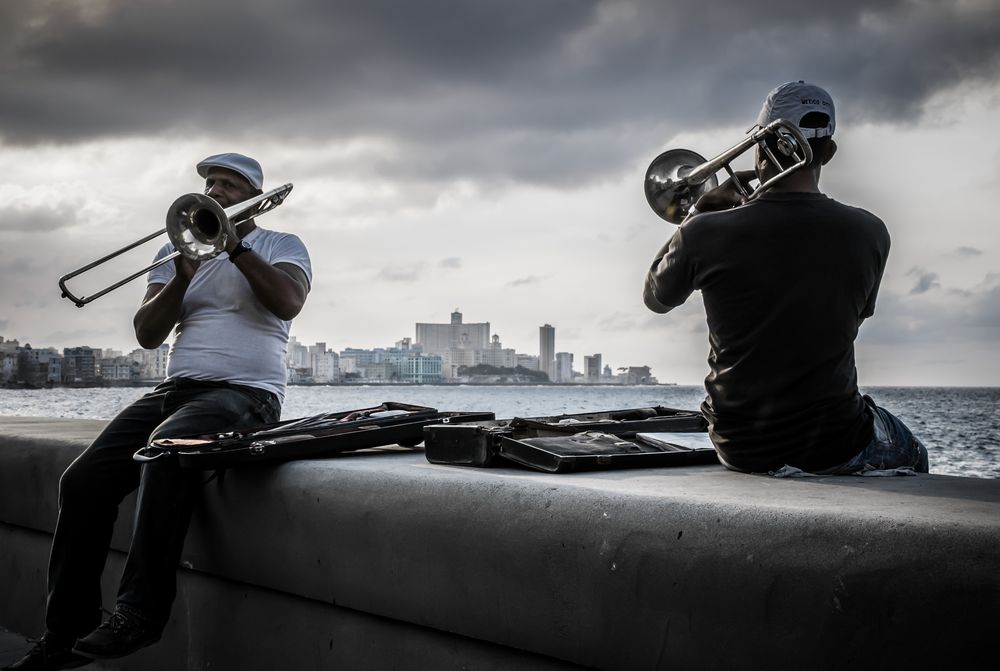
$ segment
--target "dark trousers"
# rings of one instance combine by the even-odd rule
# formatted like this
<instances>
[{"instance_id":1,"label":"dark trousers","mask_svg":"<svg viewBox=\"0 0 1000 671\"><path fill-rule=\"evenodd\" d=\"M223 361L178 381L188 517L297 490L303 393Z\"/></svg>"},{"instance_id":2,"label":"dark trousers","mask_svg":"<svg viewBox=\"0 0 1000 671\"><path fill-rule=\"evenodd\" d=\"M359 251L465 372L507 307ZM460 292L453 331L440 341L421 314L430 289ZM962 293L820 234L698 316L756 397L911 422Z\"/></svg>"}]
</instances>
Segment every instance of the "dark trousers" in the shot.
<instances>
[{"instance_id":1,"label":"dark trousers","mask_svg":"<svg viewBox=\"0 0 1000 671\"><path fill-rule=\"evenodd\" d=\"M131 458L135 451L157 438L182 437L255 426L278 421L281 407L275 394L249 387L181 379L166 381L122 411L62 475L59 488L59 514L50 554L46 630L59 638L74 639L91 632L101 621L101 579L120 502L139 487L131 545L120 584L117 601L142 615L153 627L163 628L176 593L176 569L193 509L206 476L203 472L178 468L176 459L163 459L142 465Z\"/></svg>"}]
</instances>

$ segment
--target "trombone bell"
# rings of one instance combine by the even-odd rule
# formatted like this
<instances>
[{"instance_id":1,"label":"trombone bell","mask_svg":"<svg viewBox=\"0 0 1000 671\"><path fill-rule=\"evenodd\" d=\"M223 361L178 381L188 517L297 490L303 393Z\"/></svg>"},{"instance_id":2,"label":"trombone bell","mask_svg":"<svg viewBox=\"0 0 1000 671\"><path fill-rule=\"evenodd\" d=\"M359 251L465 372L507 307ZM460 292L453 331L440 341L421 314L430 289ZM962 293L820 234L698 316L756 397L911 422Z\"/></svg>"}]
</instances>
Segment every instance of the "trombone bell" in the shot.
<instances>
[{"instance_id":1,"label":"trombone bell","mask_svg":"<svg viewBox=\"0 0 1000 671\"><path fill-rule=\"evenodd\" d=\"M194 261L200 261L212 258L225 249L227 242L226 232L222 222L226 216L224 209L213 199L203 194L190 193L178 197L169 209L166 218L166 232L175 249L184 256Z\"/></svg>"},{"instance_id":2,"label":"trombone bell","mask_svg":"<svg viewBox=\"0 0 1000 671\"><path fill-rule=\"evenodd\" d=\"M644 182L644 189L647 201L656 214L670 223L680 224L700 196L719 185L714 173L724 169L736 183L744 203L752 201L779 181L812 161L812 150L799 128L787 120L779 119L751 132L739 142L712 159L707 160L691 150L677 149L665 151L654 159L647 170ZM738 180L730 165L734 159L757 145L760 149L762 160L770 162L776 172L751 192ZM770 139L777 153L767 144Z\"/></svg>"},{"instance_id":3,"label":"trombone bell","mask_svg":"<svg viewBox=\"0 0 1000 671\"><path fill-rule=\"evenodd\" d=\"M689 178L693 170L707 161L695 152L684 149L672 149L662 153L653 160L647 170L644 185L644 191L648 203L657 215L669 222L679 224L687 215L688 211L702 194L714 188L719 184L714 174L710 174L700 182L694 183Z\"/></svg>"}]
</instances>

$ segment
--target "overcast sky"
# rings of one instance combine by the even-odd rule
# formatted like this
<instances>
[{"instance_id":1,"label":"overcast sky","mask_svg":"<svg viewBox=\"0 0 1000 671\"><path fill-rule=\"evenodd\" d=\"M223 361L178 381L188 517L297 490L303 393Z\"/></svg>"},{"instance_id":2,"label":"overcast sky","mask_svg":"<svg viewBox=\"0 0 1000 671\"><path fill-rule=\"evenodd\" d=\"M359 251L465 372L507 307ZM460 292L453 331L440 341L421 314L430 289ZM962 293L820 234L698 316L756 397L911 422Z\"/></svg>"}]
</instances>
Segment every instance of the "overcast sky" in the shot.
<instances>
[{"instance_id":1,"label":"overcast sky","mask_svg":"<svg viewBox=\"0 0 1000 671\"><path fill-rule=\"evenodd\" d=\"M259 225L298 234L310 249L314 270L313 292L291 333L307 345L322 340L331 348L388 346L413 333L415 322L446 322L455 307L471 322L487 321L506 347L537 355L540 324L556 328L556 350L573 352L578 371L585 355L600 352L610 366L650 365L659 380L698 385L706 373L707 335L700 296L666 316L647 312L641 301L642 280L654 253L674 229L647 208L641 182L650 160L666 148L683 147L711 157L739 141L771 87L796 78L826 86L838 103L838 155L823 172L822 188L837 200L866 208L885 220L894 242L874 317L862 327L857 357L861 384L1000 385L1000 228L996 204L1000 189L1000 1L986 0L809 3L789 0L698 1L472 0L382 1L2 0L0 21L0 336L36 346L136 348L130 320L144 289L141 279L80 310L59 296L58 276L161 227L167 207L178 195L202 188L193 165L207 154L238 150L262 161L267 187L294 182L292 196ZM163 238L111 271L118 276L145 266ZM103 280L97 274L75 287L87 294Z\"/></svg>"}]
</instances>

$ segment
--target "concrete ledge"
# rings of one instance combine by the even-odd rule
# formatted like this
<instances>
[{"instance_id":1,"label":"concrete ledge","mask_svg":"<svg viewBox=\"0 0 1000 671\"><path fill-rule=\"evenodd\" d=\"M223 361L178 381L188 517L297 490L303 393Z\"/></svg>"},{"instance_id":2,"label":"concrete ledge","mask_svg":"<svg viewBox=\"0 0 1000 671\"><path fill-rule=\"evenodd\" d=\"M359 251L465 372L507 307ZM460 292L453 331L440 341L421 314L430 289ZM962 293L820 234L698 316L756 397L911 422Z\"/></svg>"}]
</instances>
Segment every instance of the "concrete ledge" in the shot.
<instances>
[{"instance_id":1,"label":"concrete ledge","mask_svg":"<svg viewBox=\"0 0 1000 671\"><path fill-rule=\"evenodd\" d=\"M555 668L556 660L605 669L707 668L911 668L937 662L952 667L991 651L992 635L1000 615L1000 481L941 476L780 480L730 473L718 465L554 476L513 469L480 470L432 465L419 452L373 451L268 468L231 470L222 482L211 482L186 544L181 592L170 627L173 634L154 650L232 654L230 611L209 607L217 598L235 608L222 584L244 585L244 607L279 621L308 622L322 609L391 620L446 639L484 641L486 656L466 650L470 668L491 668L485 660L527 654L537 668ZM44 571L44 553L23 538L30 531L52 533L58 475L100 429L101 422L0 418L0 522L9 525L0 552L4 577ZM39 605L27 623L17 617L28 594L0 601L0 625L34 634L41 625ZM280 595L281 608L259 608L266 595ZM118 551L128 546L124 525L114 540ZM374 665L345 668L395 668L382 657ZM283 634L295 641L297 627Z\"/></svg>"},{"instance_id":2,"label":"concrete ledge","mask_svg":"<svg viewBox=\"0 0 1000 671\"><path fill-rule=\"evenodd\" d=\"M569 671L580 667L528 653L315 601L195 571L179 572L177 603L161 642L127 658L87 666L88 671L115 670L165 671L222 669L226 670L397 669L457 670L473 668L485 671ZM50 535L0 524L0 575L11 579L11 604L30 604L36 621L30 623L35 636L44 611L45 588L44 567L51 539ZM104 588L105 600L112 604L125 554L113 550L110 556ZM32 566L30 573L17 575L19 566ZM21 655L11 654L11 662Z\"/></svg>"}]
</instances>

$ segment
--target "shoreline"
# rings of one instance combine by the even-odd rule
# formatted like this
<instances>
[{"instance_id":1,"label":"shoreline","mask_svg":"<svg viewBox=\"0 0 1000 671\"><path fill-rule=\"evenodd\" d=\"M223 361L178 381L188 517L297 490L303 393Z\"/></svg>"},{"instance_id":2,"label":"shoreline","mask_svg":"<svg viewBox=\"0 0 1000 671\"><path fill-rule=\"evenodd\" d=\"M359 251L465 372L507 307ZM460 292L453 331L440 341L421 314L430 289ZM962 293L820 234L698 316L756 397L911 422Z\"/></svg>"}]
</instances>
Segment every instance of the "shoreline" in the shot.
<instances>
[{"instance_id":1,"label":"shoreline","mask_svg":"<svg viewBox=\"0 0 1000 671\"><path fill-rule=\"evenodd\" d=\"M684 385L677 383L635 384L613 383L564 383L542 382L478 382L472 381L462 382L422 383L363 381L343 383L287 383L286 387L371 387L375 386L394 387L498 387L567 387L571 388L588 387L612 388L619 387L664 387L695 386L699 385ZM76 384L68 384L37 386L4 384L0 389L13 390L90 389L133 388L154 387L164 380L143 381L88 385Z\"/></svg>"},{"instance_id":2,"label":"shoreline","mask_svg":"<svg viewBox=\"0 0 1000 671\"><path fill-rule=\"evenodd\" d=\"M449 388L466 387L541 387L564 388L633 388L637 387L664 388L702 387L704 383L677 383L673 382L650 384L595 383L513 382L509 383L499 382L412 383L365 381L344 383L288 383L287 387L315 388L320 387L350 388L355 387L391 387L395 388L424 387ZM40 391L66 389L103 389L155 387L163 380L145 380L133 382L110 384L80 385L68 384L37 386L9 384L0 385L0 391ZM940 385L918 384L909 385L889 384L874 384L870 385L859 385L859 389L933 389L986 390L1000 389L1000 384L992 385Z\"/></svg>"}]
</instances>

